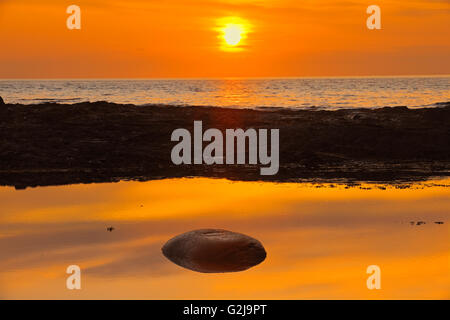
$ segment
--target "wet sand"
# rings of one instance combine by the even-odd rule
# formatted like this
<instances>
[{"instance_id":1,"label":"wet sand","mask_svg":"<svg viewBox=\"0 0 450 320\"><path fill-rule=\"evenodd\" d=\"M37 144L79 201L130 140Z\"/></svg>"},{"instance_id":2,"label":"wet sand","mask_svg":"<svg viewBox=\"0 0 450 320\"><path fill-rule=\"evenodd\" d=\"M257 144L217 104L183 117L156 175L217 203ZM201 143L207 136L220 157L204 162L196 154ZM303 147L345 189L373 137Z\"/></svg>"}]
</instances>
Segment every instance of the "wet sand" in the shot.
<instances>
[{"instance_id":1,"label":"wet sand","mask_svg":"<svg viewBox=\"0 0 450 320\"><path fill-rule=\"evenodd\" d=\"M410 109L405 107L383 108L374 110L358 109L327 111L276 109L231 109L212 107L189 107L120 105L104 102L95 103L22 105L8 104L0 105L0 185L13 186L19 189L38 186L130 180L142 181L167 178L188 177L214 177L234 180L290 182L307 181L336 181L350 183L369 181L388 183L401 183L428 179L434 176L450 176L450 103L443 104L438 108ZM192 132L194 120L202 120L204 130L214 127L223 131L228 128L280 129L280 170L276 176L260 176L259 165L173 165L170 158L171 149L177 142L171 142L171 133L178 128L186 128Z\"/></svg>"}]
</instances>

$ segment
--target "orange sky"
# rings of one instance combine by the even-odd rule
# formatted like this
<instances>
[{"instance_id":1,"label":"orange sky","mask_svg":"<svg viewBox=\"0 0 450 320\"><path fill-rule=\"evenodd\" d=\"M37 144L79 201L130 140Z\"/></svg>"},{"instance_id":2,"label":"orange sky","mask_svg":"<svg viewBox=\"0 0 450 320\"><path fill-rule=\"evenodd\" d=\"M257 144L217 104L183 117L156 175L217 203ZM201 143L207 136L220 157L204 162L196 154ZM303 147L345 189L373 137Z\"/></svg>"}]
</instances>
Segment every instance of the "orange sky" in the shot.
<instances>
[{"instance_id":1,"label":"orange sky","mask_svg":"<svg viewBox=\"0 0 450 320\"><path fill-rule=\"evenodd\" d=\"M450 2L446 0L383 0L374 2L366 0L175 0L168 1L130 0L0 0L0 78L127 78L206 77L264 77L309 76L386 75L450 74L450 22ZM241 44L241 50L223 50L218 29L224 17L236 17L247 23L248 34ZM72 4L80 5L82 12L82 30L68 30L66 26L66 7ZM382 30L367 30L366 25L366 7L372 4L381 6Z\"/></svg>"}]
</instances>

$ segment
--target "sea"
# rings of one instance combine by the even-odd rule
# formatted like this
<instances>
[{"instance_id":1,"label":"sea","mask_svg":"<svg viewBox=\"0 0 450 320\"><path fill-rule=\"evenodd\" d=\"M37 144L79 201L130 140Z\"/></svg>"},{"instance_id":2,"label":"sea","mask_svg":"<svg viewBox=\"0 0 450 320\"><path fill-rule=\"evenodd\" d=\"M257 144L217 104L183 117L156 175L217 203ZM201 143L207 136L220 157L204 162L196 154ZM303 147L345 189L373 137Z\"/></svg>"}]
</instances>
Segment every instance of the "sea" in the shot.
<instances>
[{"instance_id":1,"label":"sea","mask_svg":"<svg viewBox=\"0 0 450 320\"><path fill-rule=\"evenodd\" d=\"M241 108L286 108L324 110L331 110L351 108L374 108L400 106L406 106L410 108L437 107L450 100L450 75L438 76L378 77L301 78L234 78L212 79L99 79L82 80L78 79L50 80L0 80L0 94L6 103L35 104L50 102L69 104L83 102L105 101L124 104L148 105L197 106L207 106Z\"/></svg>"}]
</instances>

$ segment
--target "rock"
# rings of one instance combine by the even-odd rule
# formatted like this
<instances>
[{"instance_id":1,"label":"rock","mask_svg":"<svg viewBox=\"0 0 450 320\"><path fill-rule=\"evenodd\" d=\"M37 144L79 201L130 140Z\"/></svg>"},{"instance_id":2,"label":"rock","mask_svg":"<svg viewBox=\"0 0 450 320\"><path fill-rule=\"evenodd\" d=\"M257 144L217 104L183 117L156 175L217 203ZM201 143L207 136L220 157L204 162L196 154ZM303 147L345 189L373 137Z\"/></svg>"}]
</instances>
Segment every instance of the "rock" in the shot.
<instances>
[{"instance_id":1,"label":"rock","mask_svg":"<svg viewBox=\"0 0 450 320\"><path fill-rule=\"evenodd\" d=\"M225 230L217 229L201 229L184 233L169 240L162 248L163 254L171 261L180 266L194 271L206 273L217 273L242 271L250 268L264 261L266 257L266 251L259 241L246 235Z\"/></svg>"},{"instance_id":2,"label":"rock","mask_svg":"<svg viewBox=\"0 0 450 320\"><path fill-rule=\"evenodd\" d=\"M4 105L5 103L1 96L0 97L0 105Z\"/></svg>"}]
</instances>

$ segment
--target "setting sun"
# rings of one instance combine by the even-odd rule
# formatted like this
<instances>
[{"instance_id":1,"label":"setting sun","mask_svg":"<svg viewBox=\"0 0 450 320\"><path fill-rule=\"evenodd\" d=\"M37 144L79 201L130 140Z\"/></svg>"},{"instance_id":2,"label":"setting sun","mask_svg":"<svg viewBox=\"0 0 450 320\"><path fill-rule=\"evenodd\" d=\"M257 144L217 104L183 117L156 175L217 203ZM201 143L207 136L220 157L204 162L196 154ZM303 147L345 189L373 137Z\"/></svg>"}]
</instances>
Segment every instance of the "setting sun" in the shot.
<instances>
[{"instance_id":1,"label":"setting sun","mask_svg":"<svg viewBox=\"0 0 450 320\"><path fill-rule=\"evenodd\" d=\"M244 49L242 48L244 39L246 39L249 29L250 24L242 18L236 17L227 17L219 19L217 31L220 33L219 37L222 41L221 46L222 51L240 51Z\"/></svg>"},{"instance_id":2,"label":"setting sun","mask_svg":"<svg viewBox=\"0 0 450 320\"><path fill-rule=\"evenodd\" d=\"M242 38L242 35L243 31L242 26L233 24L228 24L223 30L223 37L226 43L231 46L235 46L238 45Z\"/></svg>"}]
</instances>

